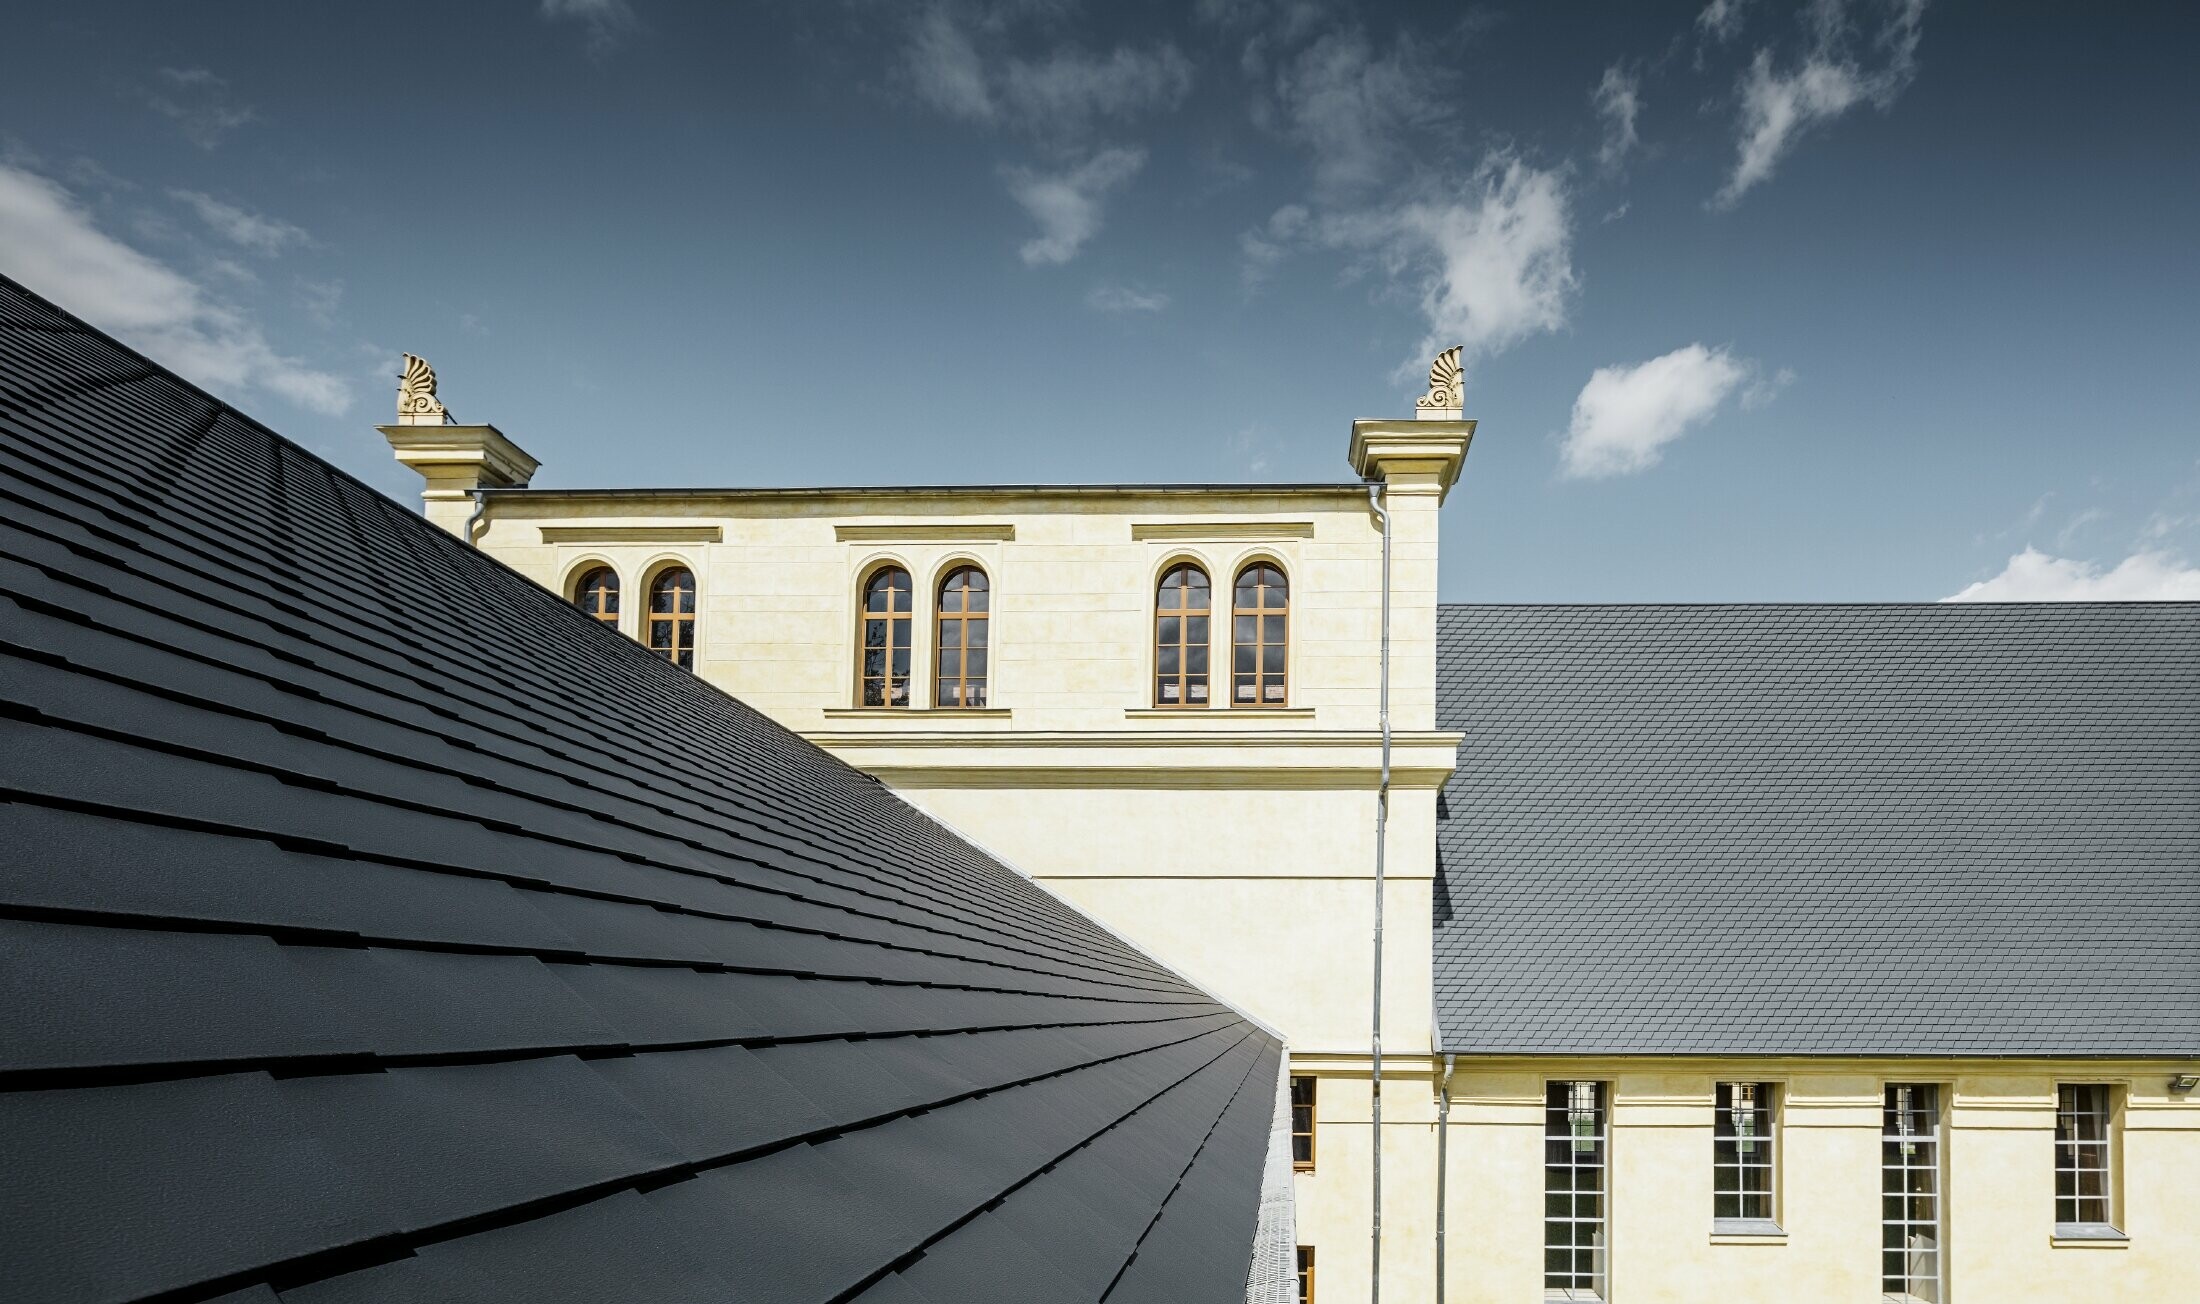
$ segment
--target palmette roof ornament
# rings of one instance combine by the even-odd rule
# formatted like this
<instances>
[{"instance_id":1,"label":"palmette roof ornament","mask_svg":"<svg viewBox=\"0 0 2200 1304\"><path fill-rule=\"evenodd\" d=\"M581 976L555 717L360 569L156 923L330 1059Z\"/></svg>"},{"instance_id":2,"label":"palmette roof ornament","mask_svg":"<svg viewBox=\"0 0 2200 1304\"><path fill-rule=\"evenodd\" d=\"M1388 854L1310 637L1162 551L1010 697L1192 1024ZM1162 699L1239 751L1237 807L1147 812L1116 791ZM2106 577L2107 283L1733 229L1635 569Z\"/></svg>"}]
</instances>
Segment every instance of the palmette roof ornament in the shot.
<instances>
[{"instance_id":1,"label":"palmette roof ornament","mask_svg":"<svg viewBox=\"0 0 2200 1304\"><path fill-rule=\"evenodd\" d=\"M1416 400L1417 415L1431 415L1438 412L1455 412L1463 410L1463 369L1461 363L1462 347L1454 346L1436 355L1430 371L1428 392Z\"/></svg>"},{"instance_id":2,"label":"palmette roof ornament","mask_svg":"<svg viewBox=\"0 0 2200 1304\"><path fill-rule=\"evenodd\" d=\"M398 419L400 424L450 424L454 421L437 396L437 379L433 367L423 358L406 352L398 399Z\"/></svg>"}]
</instances>

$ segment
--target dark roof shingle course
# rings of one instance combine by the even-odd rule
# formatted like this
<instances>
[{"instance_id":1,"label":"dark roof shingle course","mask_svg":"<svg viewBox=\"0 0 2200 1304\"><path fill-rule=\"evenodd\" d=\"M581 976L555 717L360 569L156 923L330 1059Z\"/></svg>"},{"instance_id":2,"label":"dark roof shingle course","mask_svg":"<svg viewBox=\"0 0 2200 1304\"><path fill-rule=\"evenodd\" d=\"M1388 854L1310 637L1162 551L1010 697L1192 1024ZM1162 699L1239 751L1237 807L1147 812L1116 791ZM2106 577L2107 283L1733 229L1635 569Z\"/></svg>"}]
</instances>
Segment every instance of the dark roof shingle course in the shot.
<instances>
[{"instance_id":1,"label":"dark roof shingle course","mask_svg":"<svg viewBox=\"0 0 2200 1304\"><path fill-rule=\"evenodd\" d=\"M1439 725L1466 735L1440 813L1435 968L1445 1047L1458 1052L1866 1055L2187 1055L2200 1049L2200 607L2200 603L2008 605L1446 606L1439 610Z\"/></svg>"},{"instance_id":2,"label":"dark roof shingle course","mask_svg":"<svg viewBox=\"0 0 2200 1304\"><path fill-rule=\"evenodd\" d=\"M12 1299L127 1300L168 1292L274 1301L817 1298L930 1274L972 1300L1033 1298L1003 1266L1087 1234L1062 1211L1106 1206L1141 1233L1107 1240L1112 1282L1193 1187L1125 1177L1103 1154L1199 1155L1218 1194L1198 1232L1217 1269L1177 1275L1176 1299L1242 1299L1267 1136L1227 1127L1236 1100L1272 1096L1279 1051L1271 1037L840 763L10 283L0 281L0 938L0 1127L10 1179L0 1197L0 1294Z\"/></svg>"}]
</instances>

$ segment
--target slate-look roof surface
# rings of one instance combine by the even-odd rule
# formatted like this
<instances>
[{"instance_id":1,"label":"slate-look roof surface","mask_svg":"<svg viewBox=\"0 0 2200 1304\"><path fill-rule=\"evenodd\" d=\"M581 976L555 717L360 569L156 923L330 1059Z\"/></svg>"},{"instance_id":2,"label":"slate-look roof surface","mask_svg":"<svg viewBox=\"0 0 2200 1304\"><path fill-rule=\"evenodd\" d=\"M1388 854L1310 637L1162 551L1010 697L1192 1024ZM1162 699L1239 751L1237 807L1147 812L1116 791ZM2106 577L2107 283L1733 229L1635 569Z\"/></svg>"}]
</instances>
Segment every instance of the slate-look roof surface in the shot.
<instances>
[{"instance_id":1,"label":"slate-look roof surface","mask_svg":"<svg viewBox=\"0 0 2200 1304\"><path fill-rule=\"evenodd\" d=\"M1466 735L1440 810L1435 972L1445 1049L1460 1052L2108 1056L2200 1053L2200 603L1980 606L1444 606L1439 613L1439 725Z\"/></svg>"},{"instance_id":2,"label":"slate-look roof surface","mask_svg":"<svg viewBox=\"0 0 2200 1304\"><path fill-rule=\"evenodd\" d=\"M0 282L0 589L4 594L0 835L0 1297L12 1301L232 1298L310 1304L362 1301L1242 1301L1281 1053L1276 1041L850 769L9 282Z\"/></svg>"}]
</instances>

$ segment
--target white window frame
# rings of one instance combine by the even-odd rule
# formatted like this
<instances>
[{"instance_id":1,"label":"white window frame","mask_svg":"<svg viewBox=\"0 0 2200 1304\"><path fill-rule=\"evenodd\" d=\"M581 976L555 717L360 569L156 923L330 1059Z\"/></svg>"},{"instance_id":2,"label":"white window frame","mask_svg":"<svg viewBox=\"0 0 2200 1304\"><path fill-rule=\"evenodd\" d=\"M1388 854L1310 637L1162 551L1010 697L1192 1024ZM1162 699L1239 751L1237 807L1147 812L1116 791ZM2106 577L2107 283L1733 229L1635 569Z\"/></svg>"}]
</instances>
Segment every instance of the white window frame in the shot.
<instances>
[{"instance_id":1,"label":"white window frame","mask_svg":"<svg viewBox=\"0 0 2200 1304\"><path fill-rule=\"evenodd\" d=\"M1947 1092L1939 1083L1887 1083L1883 1092L1881 1145L1882 1199L1881 1271L1883 1298L1889 1304L1936 1304L1945 1299L1946 1231L1945 1115ZM1892 1216L1885 1207L1889 1201L1899 1202ZM1919 1217L1921 1209L1930 1209L1929 1217ZM1923 1130L1914 1126L1922 1114Z\"/></svg>"},{"instance_id":2,"label":"white window frame","mask_svg":"<svg viewBox=\"0 0 2200 1304\"><path fill-rule=\"evenodd\" d=\"M1780 1186L1780 1083L1759 1081L1722 1081L1715 1084L1713 1139L1713 1232L1724 1235L1781 1235L1779 1200ZM1766 1176L1763 1192L1748 1191L1742 1173L1761 1169ZM1735 1213L1722 1215L1719 1202L1730 1195L1735 1201ZM1761 1212L1749 1212L1747 1200L1760 1195L1765 1203ZM1719 1149L1730 1142L1736 1148L1733 1161L1722 1160ZM1749 1135L1743 1135L1745 1125L1740 1109L1747 1105Z\"/></svg>"},{"instance_id":3,"label":"white window frame","mask_svg":"<svg viewBox=\"0 0 2200 1304\"><path fill-rule=\"evenodd\" d=\"M2055 1156L2055 1236L2068 1238L2122 1238L2118 1192L2120 1181L2117 1085L2098 1082L2058 1083L2056 1087ZM2097 1093L2100 1125L2098 1140L2082 1140L2075 1134L2081 1093ZM2098 1172L2101 1188L2097 1196L2077 1195L2077 1175ZM2063 1196L2064 1176L2072 1177L2072 1196ZM2089 1148L2098 1150L2098 1164L2087 1163ZM2102 1216L2097 1219L2084 1218L2083 1213L2098 1211ZM2096 1210L2085 1207L2088 1201L2098 1201ZM2082 1215L2066 1220L2065 1212Z\"/></svg>"},{"instance_id":4,"label":"white window frame","mask_svg":"<svg viewBox=\"0 0 2200 1304\"><path fill-rule=\"evenodd\" d=\"M1544 1300L1552 1304L1583 1304L1608 1299L1610 1211L1610 1088L1607 1082L1587 1080L1554 1080L1547 1082L1544 1103ZM1573 1229L1583 1224L1593 1225L1588 1272L1577 1271L1571 1261L1566 1271L1554 1271L1549 1263L1552 1251L1565 1251L1570 1257L1580 1252L1580 1235ZM1580 1211L1581 1174L1594 1173L1595 1213L1584 1218ZM1560 1194L1570 1201L1566 1215L1553 1215L1548 1202ZM1553 1245L1552 1228L1563 1225L1569 1228L1567 1245ZM1564 1190L1554 1189L1553 1178L1560 1172L1568 1175ZM1566 1279L1554 1284L1554 1276Z\"/></svg>"}]
</instances>

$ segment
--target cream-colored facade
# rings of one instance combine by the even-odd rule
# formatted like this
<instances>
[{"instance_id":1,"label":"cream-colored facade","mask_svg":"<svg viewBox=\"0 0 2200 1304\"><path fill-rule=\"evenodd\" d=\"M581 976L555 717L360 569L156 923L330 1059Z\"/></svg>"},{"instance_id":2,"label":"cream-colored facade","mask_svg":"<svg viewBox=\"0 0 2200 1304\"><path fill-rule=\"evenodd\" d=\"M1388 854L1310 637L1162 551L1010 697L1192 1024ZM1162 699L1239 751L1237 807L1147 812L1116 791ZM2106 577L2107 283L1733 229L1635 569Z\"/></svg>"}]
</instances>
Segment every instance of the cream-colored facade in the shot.
<instances>
[{"instance_id":1,"label":"cream-colored facade","mask_svg":"<svg viewBox=\"0 0 2200 1304\"><path fill-rule=\"evenodd\" d=\"M1323 485L522 491L535 463L491 426L457 426L414 405L385 432L401 459L424 475L429 518L567 597L591 569L619 576L622 632L641 638L651 580L673 566L696 577L695 672L859 767L1286 1037L1293 1073L1317 1079L1315 1163L1298 1178L1298 1242L1314 1248L1318 1300L1366 1299L1370 1290L1370 1069L1384 533L1366 481L1376 481L1390 522L1392 759L1384 902L1383 1294L1392 1301L1436 1299L1438 1114L1444 1067L1432 1024L1431 919L1437 798L1459 740L1435 727L1438 511L1474 432L1449 401L1410 420L1355 422L1347 457L1358 479ZM1886 1082L1941 1084L1946 1102L1944 1300L2005 1302L2200 1298L2200 1102L2167 1084L2189 1064L2089 1062L1502 1060L1459 1058L1449 1077L1446 1300L1541 1301L1543 1295L1544 1090L1552 1080L1605 1082L1610 1125L1605 1297L1615 1301L1880 1299L1880 1096ZM1779 1084L1778 1235L1717 1234L1711 1215L1713 1083L1765 1080ZM2053 1235L2055 1086L2062 1081L2116 1086L2120 1239L2062 1240ZM1288 696L1277 708L1229 705L1230 586L1241 568L1274 565L1289 578ZM1165 571L1190 561L1212 579L1214 705L1162 709L1154 703L1156 586ZM991 593L988 706L954 709L932 701L935 606L943 577L966 564L984 568ZM888 564L913 576L911 699L907 708L863 707L858 682L861 586Z\"/></svg>"}]
</instances>

